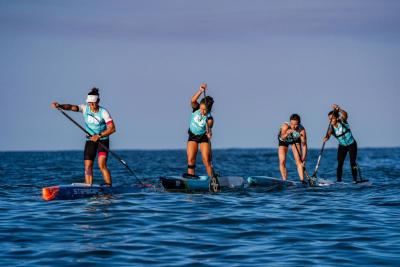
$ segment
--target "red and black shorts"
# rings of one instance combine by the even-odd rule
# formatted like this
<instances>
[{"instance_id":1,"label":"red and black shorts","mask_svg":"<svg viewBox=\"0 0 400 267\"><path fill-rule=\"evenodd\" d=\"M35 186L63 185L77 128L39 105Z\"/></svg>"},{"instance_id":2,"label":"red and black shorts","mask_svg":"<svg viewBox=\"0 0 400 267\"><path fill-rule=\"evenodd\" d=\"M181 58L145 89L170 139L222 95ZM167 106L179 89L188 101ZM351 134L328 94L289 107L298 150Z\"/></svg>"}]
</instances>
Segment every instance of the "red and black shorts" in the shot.
<instances>
[{"instance_id":1,"label":"red and black shorts","mask_svg":"<svg viewBox=\"0 0 400 267\"><path fill-rule=\"evenodd\" d=\"M100 140L96 142L90 141L92 140L87 140L85 145L84 154L84 160L89 160L94 161L94 160L96 157L96 153L98 153L98 156L103 156L107 157L108 156L108 152L107 150L109 147L109 139L103 139L105 140ZM99 142L102 144L101 146L99 143ZM103 148L106 147L107 149Z\"/></svg>"}]
</instances>

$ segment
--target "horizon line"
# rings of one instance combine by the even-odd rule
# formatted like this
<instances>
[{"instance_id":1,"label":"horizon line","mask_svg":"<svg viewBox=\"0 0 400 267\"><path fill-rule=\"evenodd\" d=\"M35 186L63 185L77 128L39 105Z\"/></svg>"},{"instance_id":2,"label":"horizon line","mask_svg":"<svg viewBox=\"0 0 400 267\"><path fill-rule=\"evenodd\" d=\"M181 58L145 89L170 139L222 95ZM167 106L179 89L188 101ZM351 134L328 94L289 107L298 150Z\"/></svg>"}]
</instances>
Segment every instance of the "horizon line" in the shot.
<instances>
[{"instance_id":1,"label":"horizon line","mask_svg":"<svg viewBox=\"0 0 400 267\"><path fill-rule=\"evenodd\" d=\"M30 150L17 149L13 150L0 150L0 153L25 152L74 152L83 151L83 149L56 149L38 150L34 150L36 149ZM185 151L187 148L164 148L160 149L154 148L116 148L110 150L115 151ZM218 150L257 150L264 149L268 150L277 149L277 147L227 147L225 148L213 148L213 151ZM400 148L400 146L376 146L378 147L370 146L366 146L364 147L357 147L360 149L396 149ZM321 148L311 147L307 150L317 150ZM337 149L337 147L329 147L324 150Z\"/></svg>"}]
</instances>

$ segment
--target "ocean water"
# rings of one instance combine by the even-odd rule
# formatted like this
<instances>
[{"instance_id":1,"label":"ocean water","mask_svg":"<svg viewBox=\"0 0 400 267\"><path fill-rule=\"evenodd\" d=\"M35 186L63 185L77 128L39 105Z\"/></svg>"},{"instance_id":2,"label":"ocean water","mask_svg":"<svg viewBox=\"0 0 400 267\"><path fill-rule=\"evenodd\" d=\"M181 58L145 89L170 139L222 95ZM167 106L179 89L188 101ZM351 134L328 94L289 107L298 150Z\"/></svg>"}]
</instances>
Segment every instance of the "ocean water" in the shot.
<instances>
[{"instance_id":1,"label":"ocean water","mask_svg":"<svg viewBox=\"0 0 400 267\"><path fill-rule=\"evenodd\" d=\"M291 188L273 191L246 191L212 194L197 194L169 193L162 190L76 200L44 202L41 198L41 187L83 181L82 151L48 152L0 152L0 266L236 266L400 266L400 148L385 149L359 149L359 162L363 176L373 182L371 186L355 186L349 183L321 188ZM217 171L224 175L265 175L279 177L276 149L214 150L214 164ZM158 185L157 178L161 175L180 174L185 171L185 151L173 150L169 151L117 151L135 171L139 177ZM328 149L322 159L319 174L326 179L335 180L336 150ZM113 177L114 184L131 184L135 181L116 160L110 159L109 164ZM311 150L307 166L312 171L318 154L318 150ZM288 159L288 167L291 180L298 180L294 164ZM347 160L345 161L344 182L352 181ZM96 182L102 182L101 175L96 171ZM204 173L200 158L198 173Z\"/></svg>"}]
</instances>

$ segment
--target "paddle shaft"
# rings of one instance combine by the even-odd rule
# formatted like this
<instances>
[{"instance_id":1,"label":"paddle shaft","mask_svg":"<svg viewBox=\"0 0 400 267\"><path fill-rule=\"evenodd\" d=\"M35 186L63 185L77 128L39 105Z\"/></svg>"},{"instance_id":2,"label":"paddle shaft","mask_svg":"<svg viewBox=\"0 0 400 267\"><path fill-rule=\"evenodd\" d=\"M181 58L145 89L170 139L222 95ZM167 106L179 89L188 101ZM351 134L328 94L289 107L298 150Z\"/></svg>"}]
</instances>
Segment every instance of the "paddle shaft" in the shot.
<instances>
[{"instance_id":1,"label":"paddle shaft","mask_svg":"<svg viewBox=\"0 0 400 267\"><path fill-rule=\"evenodd\" d=\"M208 138L208 142L210 147L210 160L212 172L212 176L215 177L214 167L213 166L212 147L210 138ZM207 115L209 111L208 110L206 94L205 89L204 89L203 93L205 104L207 111ZM207 133L209 132L208 119L207 117L206 123Z\"/></svg>"},{"instance_id":2,"label":"paddle shaft","mask_svg":"<svg viewBox=\"0 0 400 267\"><path fill-rule=\"evenodd\" d=\"M312 186L311 178L308 173L305 166L304 167L304 163L301 158L301 154L296 144L294 142L293 146L294 145L298 154L300 161L303 165L303 170L306 177L308 181L310 186ZM292 134L292 138L294 138L293 136Z\"/></svg>"},{"instance_id":3,"label":"paddle shaft","mask_svg":"<svg viewBox=\"0 0 400 267\"><path fill-rule=\"evenodd\" d=\"M326 142L327 141L324 141L318 157L317 163L312 176L313 177L317 178L316 177L317 173L320 163L324 149ZM324 136L327 136L331 127L331 122L329 122L328 128L326 132L326 135Z\"/></svg>"},{"instance_id":4,"label":"paddle shaft","mask_svg":"<svg viewBox=\"0 0 400 267\"><path fill-rule=\"evenodd\" d=\"M142 181L138 178L132 170L122 158L121 158L115 153L108 148L103 144L100 142L98 142L99 145L112 155L122 164L126 167L126 168L134 177L140 184L144 185ZM92 134L91 134L84 128L71 117L67 114L60 108L57 108L64 116L79 128L84 132L88 135L86 136L92 137Z\"/></svg>"},{"instance_id":5,"label":"paddle shaft","mask_svg":"<svg viewBox=\"0 0 400 267\"><path fill-rule=\"evenodd\" d=\"M317 163L312 176L313 177L317 178L316 177L319 166L322 155L325 145L326 142L323 142L323 144L317 160Z\"/></svg>"},{"instance_id":6,"label":"paddle shaft","mask_svg":"<svg viewBox=\"0 0 400 267\"><path fill-rule=\"evenodd\" d=\"M312 177L316 178L317 173L320 163L324 149L326 142L327 141L324 141L318 157L317 163L313 173ZM325 137L327 136L331 127L331 121L330 119L328 126ZM333 111L334 113L334 110Z\"/></svg>"}]
</instances>

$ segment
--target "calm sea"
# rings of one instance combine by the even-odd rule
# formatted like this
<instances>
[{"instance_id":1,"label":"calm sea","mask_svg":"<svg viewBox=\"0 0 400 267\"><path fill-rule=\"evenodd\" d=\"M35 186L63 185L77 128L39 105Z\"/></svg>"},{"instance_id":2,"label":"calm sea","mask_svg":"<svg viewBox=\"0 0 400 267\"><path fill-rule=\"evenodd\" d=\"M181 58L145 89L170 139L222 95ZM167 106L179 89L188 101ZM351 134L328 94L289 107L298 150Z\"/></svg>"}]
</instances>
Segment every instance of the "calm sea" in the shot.
<instances>
[{"instance_id":1,"label":"calm sea","mask_svg":"<svg viewBox=\"0 0 400 267\"><path fill-rule=\"evenodd\" d=\"M41 187L83 181L82 151L48 152L0 152L0 266L226 266L400 266L400 149L360 149L359 154L359 163L362 169L362 175L372 181L372 186L354 186L350 184L319 188L297 188L265 192L247 191L212 194L189 194L155 191L67 201L46 202L41 199ZM279 177L276 149L234 149L214 151L214 164L218 172L224 175L265 175ZM184 173L186 164L185 151L172 150L168 151L117 151L136 172L138 176L158 184L157 179L160 175ZM322 160L319 175L325 178L335 180L336 150L327 150ZM113 176L114 184L132 184L134 180L115 159L110 159L109 163ZM312 149L308 162L310 171L315 163L318 151ZM291 180L297 180L294 164L289 159L288 166ZM347 160L343 177L345 182L352 181ZM96 170L96 182L103 182ZM205 173L201 166L198 173Z\"/></svg>"}]
</instances>

